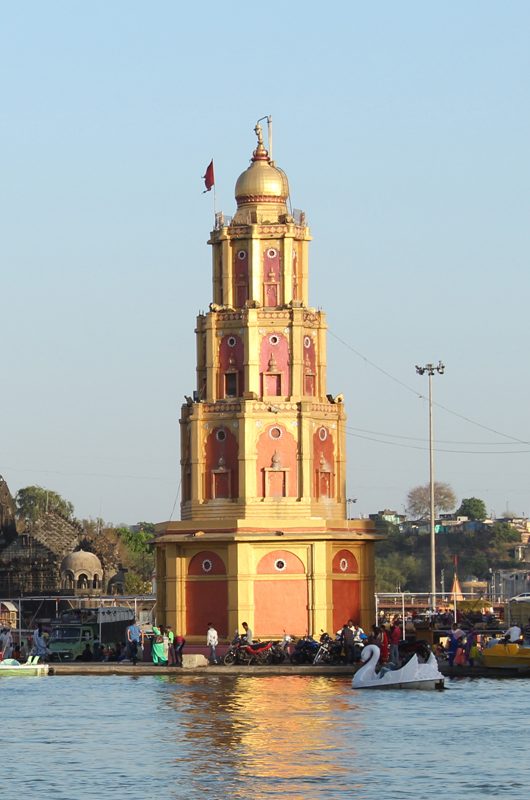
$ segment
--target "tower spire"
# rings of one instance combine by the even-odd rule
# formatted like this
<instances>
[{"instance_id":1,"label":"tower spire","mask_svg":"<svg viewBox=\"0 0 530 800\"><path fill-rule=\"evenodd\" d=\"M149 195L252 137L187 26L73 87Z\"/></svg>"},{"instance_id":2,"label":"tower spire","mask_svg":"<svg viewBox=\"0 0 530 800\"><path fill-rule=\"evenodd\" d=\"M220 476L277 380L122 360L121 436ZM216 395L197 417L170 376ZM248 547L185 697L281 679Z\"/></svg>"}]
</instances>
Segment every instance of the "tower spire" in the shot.
<instances>
[{"instance_id":1,"label":"tower spire","mask_svg":"<svg viewBox=\"0 0 530 800\"><path fill-rule=\"evenodd\" d=\"M269 154L267 150L264 146L263 137L263 130L259 120L254 128L257 138L257 146L253 153L252 162L260 161L265 161L270 162Z\"/></svg>"}]
</instances>

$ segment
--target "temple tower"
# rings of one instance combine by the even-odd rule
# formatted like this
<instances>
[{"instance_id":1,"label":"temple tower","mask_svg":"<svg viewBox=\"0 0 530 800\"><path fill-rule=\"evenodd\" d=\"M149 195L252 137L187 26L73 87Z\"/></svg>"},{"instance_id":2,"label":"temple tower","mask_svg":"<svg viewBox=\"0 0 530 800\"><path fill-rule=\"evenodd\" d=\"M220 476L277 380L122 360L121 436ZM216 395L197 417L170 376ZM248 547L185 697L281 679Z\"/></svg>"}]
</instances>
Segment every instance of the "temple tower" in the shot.
<instances>
[{"instance_id":1,"label":"temple tower","mask_svg":"<svg viewBox=\"0 0 530 800\"><path fill-rule=\"evenodd\" d=\"M235 189L237 211L231 220L218 213L209 243L212 247L213 297L209 312L197 317L197 387L181 412L181 522L160 523L157 527L157 583L159 616L189 638L202 638L209 620L227 637L246 619L257 637L278 636L285 630L297 634L337 629L350 617L366 626L374 620L373 529L368 521L346 520L345 412L342 397L328 394L326 383L326 322L324 313L308 306L308 248L311 237L303 212L290 213L288 176L268 157L259 123L256 127L257 143L249 166L238 178Z\"/></svg>"}]
</instances>

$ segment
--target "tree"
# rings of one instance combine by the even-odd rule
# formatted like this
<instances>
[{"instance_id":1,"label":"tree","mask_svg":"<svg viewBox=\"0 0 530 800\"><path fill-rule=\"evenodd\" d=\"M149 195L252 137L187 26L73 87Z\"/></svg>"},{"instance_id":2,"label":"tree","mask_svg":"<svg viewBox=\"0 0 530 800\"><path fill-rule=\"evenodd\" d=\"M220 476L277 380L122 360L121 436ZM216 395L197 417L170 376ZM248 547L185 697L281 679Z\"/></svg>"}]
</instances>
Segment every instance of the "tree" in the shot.
<instances>
[{"instance_id":1,"label":"tree","mask_svg":"<svg viewBox=\"0 0 530 800\"><path fill-rule=\"evenodd\" d=\"M57 513L69 520L73 519L74 505L63 498L57 493L38 486L30 486L19 490L15 498L17 509L20 515L31 522L35 522L46 513L51 512Z\"/></svg>"},{"instance_id":2,"label":"tree","mask_svg":"<svg viewBox=\"0 0 530 800\"><path fill-rule=\"evenodd\" d=\"M410 490L407 496L407 509L411 516L418 518L430 517L430 484L423 486L418 486ZM446 483L434 482L434 495L435 517L438 511L447 512L454 508L456 504L456 497L451 487Z\"/></svg>"},{"instance_id":3,"label":"tree","mask_svg":"<svg viewBox=\"0 0 530 800\"><path fill-rule=\"evenodd\" d=\"M124 526L116 528L122 542L126 545L127 549L132 553L153 553L154 524L150 523L140 523L134 531L129 528Z\"/></svg>"},{"instance_id":4,"label":"tree","mask_svg":"<svg viewBox=\"0 0 530 800\"><path fill-rule=\"evenodd\" d=\"M143 593L150 591L151 581L155 563L154 545L152 543L154 536L154 523L140 522L133 530L124 526L117 528L121 543L125 549L125 560L128 570L125 583L125 590L130 593Z\"/></svg>"},{"instance_id":5,"label":"tree","mask_svg":"<svg viewBox=\"0 0 530 800\"><path fill-rule=\"evenodd\" d=\"M465 516L472 520L482 521L487 518L487 513L485 503L480 499L474 497L462 499L460 506L456 512L457 516Z\"/></svg>"}]
</instances>

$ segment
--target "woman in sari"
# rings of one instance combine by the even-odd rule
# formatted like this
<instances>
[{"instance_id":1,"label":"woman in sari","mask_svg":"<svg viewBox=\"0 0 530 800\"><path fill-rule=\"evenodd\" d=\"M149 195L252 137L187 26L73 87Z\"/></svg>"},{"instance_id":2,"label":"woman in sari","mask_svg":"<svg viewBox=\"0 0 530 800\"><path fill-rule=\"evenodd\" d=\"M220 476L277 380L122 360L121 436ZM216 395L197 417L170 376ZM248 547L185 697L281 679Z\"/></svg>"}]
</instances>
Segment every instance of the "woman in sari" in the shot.
<instances>
[{"instance_id":1,"label":"woman in sari","mask_svg":"<svg viewBox=\"0 0 530 800\"><path fill-rule=\"evenodd\" d=\"M153 664L158 665L166 666L168 662L168 638L165 634L165 629L163 625L159 627L154 626L152 628L154 636L151 647Z\"/></svg>"}]
</instances>

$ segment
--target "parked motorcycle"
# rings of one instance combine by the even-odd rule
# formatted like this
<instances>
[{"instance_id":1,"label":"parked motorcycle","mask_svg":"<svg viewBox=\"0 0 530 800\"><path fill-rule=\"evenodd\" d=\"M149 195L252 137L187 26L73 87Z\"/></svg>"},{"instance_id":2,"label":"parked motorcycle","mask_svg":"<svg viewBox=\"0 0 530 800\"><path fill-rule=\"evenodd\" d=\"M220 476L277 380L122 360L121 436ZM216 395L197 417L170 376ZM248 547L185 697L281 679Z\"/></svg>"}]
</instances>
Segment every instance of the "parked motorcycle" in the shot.
<instances>
[{"instance_id":1,"label":"parked motorcycle","mask_svg":"<svg viewBox=\"0 0 530 800\"><path fill-rule=\"evenodd\" d=\"M271 663L273 658L272 654L273 642L271 641L249 644L244 637L236 636L232 642L231 646L224 657L223 661L224 665L241 664L247 665L256 664L264 664Z\"/></svg>"},{"instance_id":2,"label":"parked motorcycle","mask_svg":"<svg viewBox=\"0 0 530 800\"><path fill-rule=\"evenodd\" d=\"M294 649L291 654L290 659L292 664L312 664L320 645L313 637L307 636L299 639L295 642Z\"/></svg>"},{"instance_id":3,"label":"parked motorcycle","mask_svg":"<svg viewBox=\"0 0 530 800\"><path fill-rule=\"evenodd\" d=\"M333 639L328 633L322 632L320 639L320 645L318 650L313 659L313 664L326 664L333 665L346 662L343 653L343 648L342 643L338 638Z\"/></svg>"},{"instance_id":4,"label":"parked motorcycle","mask_svg":"<svg viewBox=\"0 0 530 800\"><path fill-rule=\"evenodd\" d=\"M282 664L288 656L285 649L283 642L277 641L273 641L272 646L270 652L270 661L267 663L278 664Z\"/></svg>"}]
</instances>

